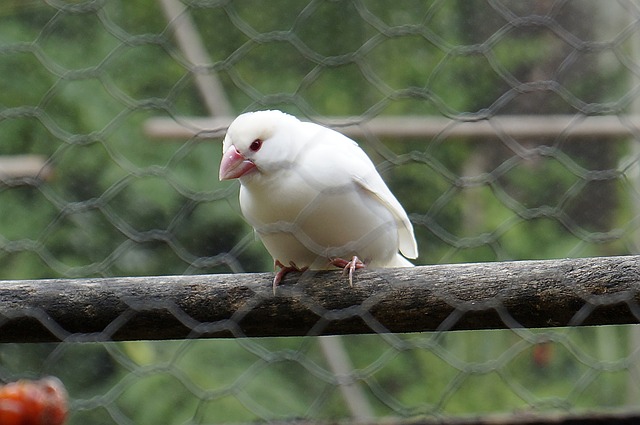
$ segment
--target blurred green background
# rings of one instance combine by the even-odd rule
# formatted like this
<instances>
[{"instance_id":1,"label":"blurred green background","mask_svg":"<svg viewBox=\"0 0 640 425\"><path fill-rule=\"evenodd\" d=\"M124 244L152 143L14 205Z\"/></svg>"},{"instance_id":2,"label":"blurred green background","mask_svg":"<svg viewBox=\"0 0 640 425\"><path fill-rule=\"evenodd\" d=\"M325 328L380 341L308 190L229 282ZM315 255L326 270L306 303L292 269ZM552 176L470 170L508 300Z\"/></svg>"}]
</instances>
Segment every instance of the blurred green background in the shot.
<instances>
[{"instance_id":1,"label":"blurred green background","mask_svg":"<svg viewBox=\"0 0 640 425\"><path fill-rule=\"evenodd\" d=\"M0 176L0 279L17 279L271 271L273 262L239 214L236 184L217 182L221 138L154 138L144 128L150 118L202 117L210 114L196 80L197 73L217 76L233 114L276 107L305 119L346 115L366 120L379 116L445 116L457 121L489 119L495 116L565 114L580 122L585 116L638 114L638 9L631 4L594 2L438 1L192 1L183 3L205 47L211 66L194 69L177 42L161 1L6 1L0 8L0 156L40 155L51 172L30 176ZM622 137L574 137L570 126L559 136L518 138L500 132L491 138L419 137L364 137L359 140L413 220L421 252L415 264L425 264L629 254L638 252L637 131ZM72 396L71 424L178 424L290 419L343 419L352 414L316 337L301 338L117 343L0 345L0 380L54 374L62 379ZM576 411L634 406L638 399L636 327L585 328L355 336L341 339L369 408L374 417L434 418L519 411Z\"/></svg>"}]
</instances>

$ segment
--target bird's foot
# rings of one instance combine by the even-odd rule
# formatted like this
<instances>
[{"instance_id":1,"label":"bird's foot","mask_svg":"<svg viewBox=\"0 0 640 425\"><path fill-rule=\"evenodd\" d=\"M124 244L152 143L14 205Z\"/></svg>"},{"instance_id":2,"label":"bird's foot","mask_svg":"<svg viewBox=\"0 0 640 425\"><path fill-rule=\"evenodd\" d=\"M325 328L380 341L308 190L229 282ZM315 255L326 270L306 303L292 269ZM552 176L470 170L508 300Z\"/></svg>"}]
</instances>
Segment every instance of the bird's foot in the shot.
<instances>
[{"instance_id":1,"label":"bird's foot","mask_svg":"<svg viewBox=\"0 0 640 425\"><path fill-rule=\"evenodd\" d=\"M350 261L340 258L334 258L330 259L330 263L335 266L343 269L343 276L348 270L349 278L349 283L352 288L353 284L352 285L353 278L353 274L356 269L366 268L365 263L360 260L357 256L353 256Z\"/></svg>"},{"instance_id":2,"label":"bird's foot","mask_svg":"<svg viewBox=\"0 0 640 425\"><path fill-rule=\"evenodd\" d=\"M274 267L278 267L281 269L277 271L273 281L273 292L275 296L276 288L281 282L287 273L294 271L301 272L307 271L308 267L304 267L300 268L292 261L289 262L289 266L286 266L279 261L280 260L275 260Z\"/></svg>"}]
</instances>

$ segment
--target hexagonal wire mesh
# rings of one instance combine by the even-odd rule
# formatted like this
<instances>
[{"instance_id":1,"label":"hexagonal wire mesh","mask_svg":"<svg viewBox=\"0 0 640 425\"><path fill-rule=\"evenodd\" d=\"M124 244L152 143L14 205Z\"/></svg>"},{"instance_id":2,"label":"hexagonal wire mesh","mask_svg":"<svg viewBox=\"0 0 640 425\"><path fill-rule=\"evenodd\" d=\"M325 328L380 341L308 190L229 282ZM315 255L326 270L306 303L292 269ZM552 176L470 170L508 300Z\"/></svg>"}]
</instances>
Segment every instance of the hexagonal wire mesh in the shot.
<instances>
[{"instance_id":1,"label":"hexagonal wire mesh","mask_svg":"<svg viewBox=\"0 0 640 425\"><path fill-rule=\"evenodd\" d=\"M0 276L4 279L24 279L268 271L273 262L239 214L236 185L217 182L221 137L232 114L250 110L278 108L310 121L329 122L356 139L368 153L412 219L420 248L417 264L628 254L638 252L638 103L640 7L637 2L507 1L414 2L248 1L10 1L0 6L0 154ZM447 417L516 411L575 411L638 406L638 334L635 326L365 335L335 338L287 338L37 344L0 345L0 380L51 375L60 377L71 393L71 423L164 424L238 422L259 420Z\"/></svg>"}]
</instances>

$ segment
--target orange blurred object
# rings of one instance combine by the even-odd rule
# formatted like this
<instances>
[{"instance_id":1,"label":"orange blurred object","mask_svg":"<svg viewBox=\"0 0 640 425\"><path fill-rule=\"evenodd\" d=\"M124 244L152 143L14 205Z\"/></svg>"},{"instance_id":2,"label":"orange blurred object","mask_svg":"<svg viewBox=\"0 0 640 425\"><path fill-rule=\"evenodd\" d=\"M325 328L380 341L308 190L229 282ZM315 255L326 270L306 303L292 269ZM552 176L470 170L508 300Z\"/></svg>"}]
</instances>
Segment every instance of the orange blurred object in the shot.
<instances>
[{"instance_id":1,"label":"orange blurred object","mask_svg":"<svg viewBox=\"0 0 640 425\"><path fill-rule=\"evenodd\" d=\"M539 342L541 343L536 343L533 347L532 355L533 361L536 366L540 368L544 368L549 367L553 360L554 354L553 349L553 345L549 342Z\"/></svg>"},{"instance_id":2,"label":"orange blurred object","mask_svg":"<svg viewBox=\"0 0 640 425\"><path fill-rule=\"evenodd\" d=\"M59 379L52 377L48 377L37 381L21 380L0 386L0 425L62 425L65 421L67 414L67 392Z\"/></svg>"}]
</instances>

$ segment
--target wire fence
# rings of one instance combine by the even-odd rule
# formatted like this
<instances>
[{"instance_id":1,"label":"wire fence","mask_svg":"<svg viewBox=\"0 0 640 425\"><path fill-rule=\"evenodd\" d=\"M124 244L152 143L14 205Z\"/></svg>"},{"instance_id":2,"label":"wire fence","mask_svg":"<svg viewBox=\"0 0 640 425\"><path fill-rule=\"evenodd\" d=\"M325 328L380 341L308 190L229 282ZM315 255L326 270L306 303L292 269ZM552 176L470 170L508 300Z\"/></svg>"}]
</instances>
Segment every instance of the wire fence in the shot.
<instances>
[{"instance_id":1,"label":"wire fence","mask_svg":"<svg viewBox=\"0 0 640 425\"><path fill-rule=\"evenodd\" d=\"M639 249L640 5L635 1L454 2L282 1L11 1L0 6L0 276L0 381L55 375L67 386L71 400L70 424L169 424L274 421L464 421L510 414L514 423L558 421L557 414L597 421L603 414L633 422L640 409L637 265ZM235 114L258 109L280 109L306 120L326 124L354 138L372 159L413 222L420 254L415 264L443 267L357 272L352 289L338 272L293 274L273 295L269 281L274 262L239 212L237 184L217 181L222 137ZM535 262L536 274L509 261L568 258L590 258L567 263Z\"/></svg>"}]
</instances>

